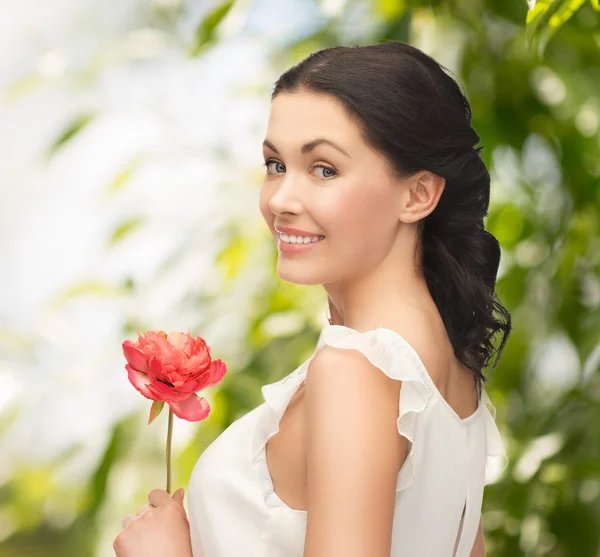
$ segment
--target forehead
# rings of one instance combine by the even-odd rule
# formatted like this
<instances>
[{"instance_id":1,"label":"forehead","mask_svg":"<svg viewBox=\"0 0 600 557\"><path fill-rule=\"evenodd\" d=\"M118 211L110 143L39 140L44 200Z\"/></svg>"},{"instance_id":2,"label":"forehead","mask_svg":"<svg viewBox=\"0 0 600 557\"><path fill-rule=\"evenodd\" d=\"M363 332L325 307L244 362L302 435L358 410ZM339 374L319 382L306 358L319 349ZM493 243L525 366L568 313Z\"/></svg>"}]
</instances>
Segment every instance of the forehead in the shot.
<instances>
[{"instance_id":1,"label":"forehead","mask_svg":"<svg viewBox=\"0 0 600 557\"><path fill-rule=\"evenodd\" d=\"M330 95L302 91L291 93L279 93L272 101L269 117L267 137L277 142L283 142L286 137L293 138L292 142L307 141L321 136L329 138L341 144L362 141L358 127L349 117L341 101Z\"/></svg>"}]
</instances>

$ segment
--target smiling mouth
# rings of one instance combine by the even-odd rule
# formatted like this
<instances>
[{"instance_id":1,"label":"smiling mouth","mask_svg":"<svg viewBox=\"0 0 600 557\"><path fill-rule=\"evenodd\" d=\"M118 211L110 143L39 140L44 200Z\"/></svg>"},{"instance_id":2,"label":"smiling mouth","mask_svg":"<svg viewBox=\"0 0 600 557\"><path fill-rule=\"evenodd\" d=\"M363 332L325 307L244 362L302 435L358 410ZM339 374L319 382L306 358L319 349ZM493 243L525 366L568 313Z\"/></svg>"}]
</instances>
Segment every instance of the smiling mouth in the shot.
<instances>
[{"instance_id":1,"label":"smiling mouth","mask_svg":"<svg viewBox=\"0 0 600 557\"><path fill-rule=\"evenodd\" d=\"M284 240L280 235L278 238L277 238L279 242L284 243L290 245L310 245L318 243L324 240L325 238L324 236L320 236L318 240L312 240L307 242L301 241L296 241L292 242Z\"/></svg>"},{"instance_id":2,"label":"smiling mouth","mask_svg":"<svg viewBox=\"0 0 600 557\"><path fill-rule=\"evenodd\" d=\"M326 237L321 234L307 235L303 235L289 234L281 232L276 231L277 235L277 239L283 242L291 244L305 244L316 243L324 239ZM293 238L295 241L288 241ZM304 240L308 239L308 241Z\"/></svg>"}]
</instances>

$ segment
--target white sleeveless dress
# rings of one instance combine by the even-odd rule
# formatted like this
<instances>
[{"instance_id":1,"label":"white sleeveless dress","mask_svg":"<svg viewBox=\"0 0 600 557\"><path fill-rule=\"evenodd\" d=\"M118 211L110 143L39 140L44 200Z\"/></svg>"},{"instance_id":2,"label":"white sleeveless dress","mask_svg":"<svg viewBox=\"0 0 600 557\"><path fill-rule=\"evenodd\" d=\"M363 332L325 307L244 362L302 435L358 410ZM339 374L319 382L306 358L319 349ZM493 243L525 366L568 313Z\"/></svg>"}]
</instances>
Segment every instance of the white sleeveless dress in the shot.
<instances>
[{"instance_id":1,"label":"white sleeveless dress","mask_svg":"<svg viewBox=\"0 0 600 557\"><path fill-rule=\"evenodd\" d=\"M307 512L288 507L274 491L265 456L266 441L278 432L280 420L292 396L304 381L310 361L324 345L358 350L386 375L402 381L399 404L398 431L409 440L409 453L398 474L393 525L391 557L469 557L476 535L481 514L483 489L508 464L503 442L495 423L495 410L484 389L477 410L466 419L461 419L438 391L417 353L405 339L394 331L383 328L362 332L340 325L326 325L322 330L315 350L309 358L285 378L261 388L265 402L235 421L202 453L193 470L187 491L193 557L303 557Z\"/></svg>"}]
</instances>

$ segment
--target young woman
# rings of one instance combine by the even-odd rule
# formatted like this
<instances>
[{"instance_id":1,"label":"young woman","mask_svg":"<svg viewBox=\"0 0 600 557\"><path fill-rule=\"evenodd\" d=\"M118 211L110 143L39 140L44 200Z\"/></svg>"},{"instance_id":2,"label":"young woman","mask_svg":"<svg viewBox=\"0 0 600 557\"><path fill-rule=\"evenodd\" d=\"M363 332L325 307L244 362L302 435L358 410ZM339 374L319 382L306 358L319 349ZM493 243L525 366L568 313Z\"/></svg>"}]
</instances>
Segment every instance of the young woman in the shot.
<instances>
[{"instance_id":1,"label":"young woman","mask_svg":"<svg viewBox=\"0 0 600 557\"><path fill-rule=\"evenodd\" d=\"M259 207L278 245L278 277L300 285L324 285L330 303L331 323L323 328L312 356L281 381L262 387L265 402L232 424L201 454L188 487L190 537L174 535L188 526L182 504L159 492L153 522L138 520L137 537L119 557L157 556L192 557L474 557L485 556L481 515L483 490L493 472L507 464L504 446L494 420L494 409L483 387L483 370L496 352L498 358L511 331L511 316L494 294L501 247L484 226L490 198L490 176L479 155L479 137L471 125L471 107L459 87L440 64L416 48L397 41L373 45L329 48L314 53L282 75L276 83L264 146L266 171ZM139 549L143 539L152 540L145 553ZM497 350L491 341L501 332L501 345Z\"/></svg>"}]
</instances>

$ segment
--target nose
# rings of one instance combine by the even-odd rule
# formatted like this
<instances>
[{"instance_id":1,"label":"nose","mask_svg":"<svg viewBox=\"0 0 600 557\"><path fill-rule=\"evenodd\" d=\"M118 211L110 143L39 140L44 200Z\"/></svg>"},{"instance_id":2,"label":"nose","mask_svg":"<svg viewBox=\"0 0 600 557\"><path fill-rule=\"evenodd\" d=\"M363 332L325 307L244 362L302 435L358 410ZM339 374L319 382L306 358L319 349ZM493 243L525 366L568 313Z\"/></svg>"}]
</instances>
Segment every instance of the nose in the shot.
<instances>
[{"instance_id":1,"label":"nose","mask_svg":"<svg viewBox=\"0 0 600 557\"><path fill-rule=\"evenodd\" d=\"M286 174L284 178L280 180L273 195L270 198L268 204L271 211L275 214L289 213L298 214L302 211L302 202L299 193L301 184L298 177L294 178L291 174Z\"/></svg>"}]
</instances>

